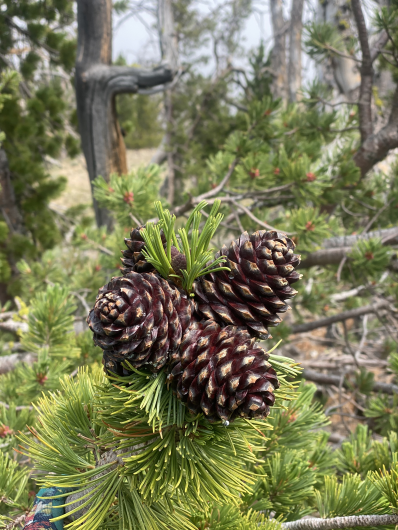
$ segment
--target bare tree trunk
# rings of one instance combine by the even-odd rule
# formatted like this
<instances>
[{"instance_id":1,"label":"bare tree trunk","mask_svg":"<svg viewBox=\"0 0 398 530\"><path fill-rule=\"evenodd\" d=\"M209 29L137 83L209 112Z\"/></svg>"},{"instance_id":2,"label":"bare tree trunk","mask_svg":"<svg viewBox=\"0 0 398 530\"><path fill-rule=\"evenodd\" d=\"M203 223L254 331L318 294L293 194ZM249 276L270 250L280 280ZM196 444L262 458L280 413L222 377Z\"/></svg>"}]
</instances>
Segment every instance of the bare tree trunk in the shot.
<instances>
[{"instance_id":1,"label":"bare tree trunk","mask_svg":"<svg viewBox=\"0 0 398 530\"><path fill-rule=\"evenodd\" d=\"M178 40L175 28L172 0L158 0L158 27L160 48L163 62L165 62L172 68L173 72L177 72L179 68L179 63ZM156 156L158 160L167 160L168 168L167 177L162 191L165 194L170 205L173 205L175 196L175 178L174 157L172 151L173 110L173 98L172 89L168 89L164 95L164 107L166 126L166 132L162 141L161 146L162 153L158 152Z\"/></svg>"},{"instance_id":2,"label":"bare tree trunk","mask_svg":"<svg viewBox=\"0 0 398 530\"><path fill-rule=\"evenodd\" d=\"M274 97L281 98L285 101L287 94L286 87L287 83L286 50L286 33L285 22L283 12L283 4L282 0L270 0L271 16L274 40L274 46L272 51L271 64L274 75L274 80L272 86L272 90Z\"/></svg>"},{"instance_id":3,"label":"bare tree trunk","mask_svg":"<svg viewBox=\"0 0 398 530\"><path fill-rule=\"evenodd\" d=\"M350 59L346 57L336 56L328 63L320 65L319 70L319 76L322 81L337 87L340 93L351 99L358 88L361 80L357 65L354 59ZM348 38L353 36L350 26L351 9L350 3L345 0L323 0L318 2L318 8L317 15L318 21L328 23L338 27L340 33L343 38ZM330 74L330 69L332 72L332 77Z\"/></svg>"},{"instance_id":4,"label":"bare tree trunk","mask_svg":"<svg viewBox=\"0 0 398 530\"><path fill-rule=\"evenodd\" d=\"M289 56L288 79L289 102L293 102L297 101L297 94L301 86L301 73L302 65L301 60L302 50L301 46L302 30L303 25L302 21L304 0L293 0L291 12L291 17L289 37Z\"/></svg>"},{"instance_id":5,"label":"bare tree trunk","mask_svg":"<svg viewBox=\"0 0 398 530\"><path fill-rule=\"evenodd\" d=\"M112 0L78 0L78 45L76 65L76 93L78 117L82 146L91 183L100 175L107 179L112 172L122 174L127 172L125 146L116 115L116 95L123 93L136 93L142 88L148 88L171 81L172 74L169 68L163 67L148 71L127 67L111 66L112 56ZM98 203L93 199L97 225L110 225L111 221L107 211L99 207Z\"/></svg>"}]
</instances>

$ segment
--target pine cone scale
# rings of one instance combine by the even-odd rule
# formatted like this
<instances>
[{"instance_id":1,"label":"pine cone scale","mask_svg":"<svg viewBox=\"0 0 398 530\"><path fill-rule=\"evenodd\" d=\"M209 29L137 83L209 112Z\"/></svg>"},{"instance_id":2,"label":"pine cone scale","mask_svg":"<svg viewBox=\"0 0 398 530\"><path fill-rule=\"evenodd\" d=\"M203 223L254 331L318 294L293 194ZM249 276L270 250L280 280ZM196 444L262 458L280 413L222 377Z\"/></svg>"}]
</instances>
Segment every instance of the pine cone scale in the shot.
<instances>
[{"instance_id":1,"label":"pine cone scale","mask_svg":"<svg viewBox=\"0 0 398 530\"><path fill-rule=\"evenodd\" d=\"M294 254L294 243L288 238L274 231L267 232L262 230L256 232L250 236L246 233L242 234L239 239L231 242L229 248L224 246L218 254L227 257L227 266L232 270L228 275L223 271L212 273L198 279L194 285L194 291L198 299L197 309L199 314L217 321L226 325L246 325L255 336L266 340L269 336L268 327L277 325L282 321L276 314L286 312L289 307L284 300L294 297L297 291L289 286L301 277L295 270L300 261L300 256Z\"/></svg>"},{"instance_id":2,"label":"pine cone scale","mask_svg":"<svg viewBox=\"0 0 398 530\"><path fill-rule=\"evenodd\" d=\"M267 354L261 348L253 348L254 340L247 331L240 328L229 326L222 329L214 322L209 321L193 325L194 329L188 330L181 343L180 353L173 356L168 378L174 387L178 397L187 404L192 413L203 412L210 421L218 419L229 421L239 416L251 418L266 416L274 402L273 390L279 386L275 373L268 360Z\"/></svg>"},{"instance_id":3,"label":"pine cone scale","mask_svg":"<svg viewBox=\"0 0 398 530\"><path fill-rule=\"evenodd\" d=\"M158 371L167 363L171 354L179 347L183 333L187 328L192 316L192 303L181 295L177 288L173 288L164 280L154 274L129 272L125 277L112 279L108 285L101 289L95 305L88 317L88 323L94 334L94 342L104 350L104 363L106 368L117 373L124 373L121 363L127 359L136 368L148 363L152 370Z\"/></svg>"}]
</instances>

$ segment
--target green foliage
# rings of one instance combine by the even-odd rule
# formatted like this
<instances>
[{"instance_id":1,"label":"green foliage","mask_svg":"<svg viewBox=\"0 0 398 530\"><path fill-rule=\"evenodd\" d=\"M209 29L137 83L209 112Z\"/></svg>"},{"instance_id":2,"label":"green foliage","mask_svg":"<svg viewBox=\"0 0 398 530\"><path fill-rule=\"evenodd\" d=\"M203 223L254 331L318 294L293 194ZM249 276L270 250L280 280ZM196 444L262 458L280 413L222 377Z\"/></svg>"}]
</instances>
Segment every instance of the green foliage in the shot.
<instances>
[{"instance_id":1,"label":"green foliage","mask_svg":"<svg viewBox=\"0 0 398 530\"><path fill-rule=\"evenodd\" d=\"M0 493L1 497L0 512L0 528L7 528L13 521L13 515L23 510L31 504L28 499L27 489L29 474L27 468L21 468L18 462L14 461L6 454L0 453Z\"/></svg>"},{"instance_id":2,"label":"green foliage","mask_svg":"<svg viewBox=\"0 0 398 530\"><path fill-rule=\"evenodd\" d=\"M143 252L146 258L161 274L165 278L179 278L184 289L190 293L194 280L199 277L215 271L224 270L230 271L229 267L219 267L227 260L222 257L214 258L214 249L207 249L223 217L218 211L222 201L216 200L201 232L199 228L202 216L201 210L207 205L207 201L201 201L194 209L188 219L186 225L178 230L179 239L175 233L174 228L176 217L171 215L168 210L164 211L160 202L154 203L160 220L156 225L149 223L141 232L146 244L145 250ZM172 266L171 247L173 246L186 257L186 269L181 269L177 275ZM166 241L166 250L161 239L161 231L163 231Z\"/></svg>"},{"instance_id":3,"label":"green foliage","mask_svg":"<svg viewBox=\"0 0 398 530\"><path fill-rule=\"evenodd\" d=\"M360 240L353 249L350 255L354 267L363 274L371 278L376 279L386 270L390 260L391 252L387 247L383 245L380 239Z\"/></svg>"},{"instance_id":4,"label":"green foliage","mask_svg":"<svg viewBox=\"0 0 398 530\"><path fill-rule=\"evenodd\" d=\"M389 366L391 371L395 374L396 378L398 377L398 353L392 353L389 358Z\"/></svg>"},{"instance_id":5,"label":"green foliage","mask_svg":"<svg viewBox=\"0 0 398 530\"><path fill-rule=\"evenodd\" d=\"M51 286L50 284L45 292L37 294L31 304L29 312L29 331L23 335L21 341L25 349L32 352L37 353L43 348L48 349L52 357L62 357L66 355L73 356L75 353L72 345L74 341L74 336L70 333L73 329L73 314L76 309L71 300L67 288L57 285Z\"/></svg>"},{"instance_id":6,"label":"green foliage","mask_svg":"<svg viewBox=\"0 0 398 530\"><path fill-rule=\"evenodd\" d=\"M141 167L135 171L125 175L120 176L115 174L111 175L108 183L103 177L98 177L94 182L94 195L100 205L110 210L122 226L130 226L135 223L134 216L140 221L148 218L156 212L151 205L157 198L160 179L160 170L159 166L153 165L146 167Z\"/></svg>"},{"instance_id":7,"label":"green foliage","mask_svg":"<svg viewBox=\"0 0 398 530\"><path fill-rule=\"evenodd\" d=\"M390 470L388 470L384 467L378 472L373 472L370 476L370 478L380 494L388 501L390 509L396 514L398 511L398 453L394 453L393 463Z\"/></svg>"},{"instance_id":8,"label":"green foliage","mask_svg":"<svg viewBox=\"0 0 398 530\"><path fill-rule=\"evenodd\" d=\"M45 165L45 156L56 157L65 145L69 153L76 152L76 141L69 131L69 106L72 101L72 87L68 81L74 65L75 41L70 27L74 20L73 2L66 0L44 3L38 0L23 0L16 2L5 0L0 15L0 90L1 94L0 117L0 139L8 159L16 201L21 217L22 226L15 226L4 216L11 232L1 244L0 257L0 280L8 283L9 291L17 292L19 287L15 279L15 263L22 258L38 257L42 251L52 247L62 238L55 213L48 207L48 202L58 196L66 186L64 177L50 178Z\"/></svg>"},{"instance_id":9,"label":"green foliage","mask_svg":"<svg viewBox=\"0 0 398 530\"><path fill-rule=\"evenodd\" d=\"M322 240L330 234L330 230L326 221L326 215L320 214L318 208L300 208L291 212L290 221L290 225L294 232L296 240L300 246L308 250L315 246L320 246Z\"/></svg>"},{"instance_id":10,"label":"green foliage","mask_svg":"<svg viewBox=\"0 0 398 530\"><path fill-rule=\"evenodd\" d=\"M384 438L381 442L373 439L367 426L362 425L358 425L354 433L352 433L348 440L343 442L340 450L337 451L338 465L339 470L343 473L360 474L364 479L370 471L376 471L384 467L388 468L393 454L397 448L397 434L391 431L389 439Z\"/></svg>"},{"instance_id":11,"label":"green foliage","mask_svg":"<svg viewBox=\"0 0 398 530\"><path fill-rule=\"evenodd\" d=\"M341 35L336 26L326 23L319 24L311 23L306 26L306 41L305 39L306 52L312 57L322 60L329 56L336 56L335 50L342 52L346 50Z\"/></svg>"},{"instance_id":12,"label":"green foliage","mask_svg":"<svg viewBox=\"0 0 398 530\"><path fill-rule=\"evenodd\" d=\"M371 418L378 432L386 436L390 430L396 431L398 428L398 395L394 394L392 397L380 395L371 398L368 403L365 411L365 415L367 418Z\"/></svg>"},{"instance_id":13,"label":"green foliage","mask_svg":"<svg viewBox=\"0 0 398 530\"><path fill-rule=\"evenodd\" d=\"M115 495L122 486L130 489L149 506L156 506L164 500L173 498L178 514L178 506L184 500L199 508L201 501L215 499L237 502L237 492L247 490L251 481L249 473L235 466L235 460L255 462L254 450L262 436L257 429L268 427L262 422L247 422L239 420L227 428L220 423L211 425L201 417L192 417L187 410L164 385L165 375L154 378L140 371L129 379L130 386L111 385L103 381L103 375L84 372L80 373L75 383L67 377L62 382L64 394L53 394L39 401L39 424L34 432L35 437L46 445L38 444L25 435L20 435L21 440L29 446L31 456L42 470L50 474L43 480L47 484L62 483L63 487L83 489L82 479L97 487L90 499L90 508L83 528L98 528L106 511L109 517L116 510L131 511L128 494L120 497L118 507L112 505ZM96 468L94 456L86 441L101 455L101 447L115 447L120 455L124 455L124 465L116 467L109 463ZM95 396L95 387L101 384L100 396ZM186 528L187 522L180 522L175 528ZM99 505L101 508L101 518L97 517ZM138 444L131 440L139 435ZM151 428L151 413L155 422Z\"/></svg>"},{"instance_id":14,"label":"green foliage","mask_svg":"<svg viewBox=\"0 0 398 530\"><path fill-rule=\"evenodd\" d=\"M381 498L378 488L368 479L362 480L359 475L353 475L347 474L342 477L341 483L336 476L325 477L325 488L323 492L316 491L316 505L321 517L335 517L355 515L359 513L364 515L369 514L386 513L388 510L388 504L385 498Z\"/></svg>"}]
</instances>

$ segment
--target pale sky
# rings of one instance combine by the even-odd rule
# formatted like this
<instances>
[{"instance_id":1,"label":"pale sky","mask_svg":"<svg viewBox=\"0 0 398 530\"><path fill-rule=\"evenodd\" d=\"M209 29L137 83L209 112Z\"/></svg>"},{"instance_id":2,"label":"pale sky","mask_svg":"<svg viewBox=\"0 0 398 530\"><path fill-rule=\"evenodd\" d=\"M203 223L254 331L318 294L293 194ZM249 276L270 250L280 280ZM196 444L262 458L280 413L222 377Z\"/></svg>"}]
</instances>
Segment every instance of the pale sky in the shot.
<instances>
[{"instance_id":1,"label":"pale sky","mask_svg":"<svg viewBox=\"0 0 398 530\"><path fill-rule=\"evenodd\" d=\"M155 64L160 63L160 52L156 33L151 28L155 20L151 15L143 13L139 17L135 16L128 18L125 22L118 26L119 21L126 15L120 16L114 15L113 58L116 59L119 54L124 55L129 64L137 63L142 64L148 63ZM255 12L246 20L242 34L241 44L247 51L259 46L262 39L268 47L272 45L272 34L269 10L269 0L257 0L256 4L261 12ZM315 74L315 65L303 53L303 79L312 79ZM316 0L309 0L306 4L304 19L308 18L310 10L316 5ZM245 66L247 54L240 58L235 58L234 64L241 67ZM286 19L289 15L291 0L285 0ZM210 0L209 5L214 8L220 0ZM208 73L212 72L212 63L208 67ZM201 5L200 0L196 4Z\"/></svg>"}]
</instances>

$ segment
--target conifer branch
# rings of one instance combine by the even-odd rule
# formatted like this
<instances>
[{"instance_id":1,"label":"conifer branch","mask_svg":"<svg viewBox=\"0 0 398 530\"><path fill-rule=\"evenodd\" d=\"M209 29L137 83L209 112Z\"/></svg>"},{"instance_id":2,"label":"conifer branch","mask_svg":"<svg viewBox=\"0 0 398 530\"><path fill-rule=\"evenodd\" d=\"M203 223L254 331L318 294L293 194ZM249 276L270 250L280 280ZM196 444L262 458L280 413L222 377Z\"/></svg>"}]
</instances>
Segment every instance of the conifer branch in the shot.
<instances>
[{"instance_id":1,"label":"conifer branch","mask_svg":"<svg viewBox=\"0 0 398 530\"><path fill-rule=\"evenodd\" d=\"M330 518L329 519L313 518L302 519L297 521L293 521L282 524L282 527L287 530L329 530L358 527L370 527L392 525L398 524L398 514L387 514L385 515L366 515Z\"/></svg>"}]
</instances>

